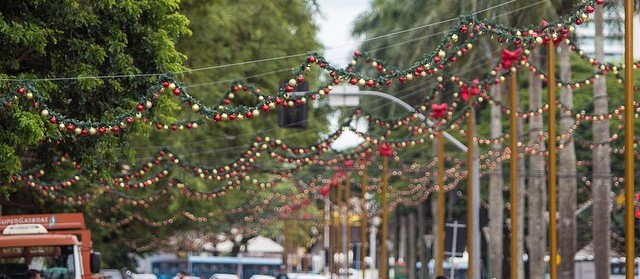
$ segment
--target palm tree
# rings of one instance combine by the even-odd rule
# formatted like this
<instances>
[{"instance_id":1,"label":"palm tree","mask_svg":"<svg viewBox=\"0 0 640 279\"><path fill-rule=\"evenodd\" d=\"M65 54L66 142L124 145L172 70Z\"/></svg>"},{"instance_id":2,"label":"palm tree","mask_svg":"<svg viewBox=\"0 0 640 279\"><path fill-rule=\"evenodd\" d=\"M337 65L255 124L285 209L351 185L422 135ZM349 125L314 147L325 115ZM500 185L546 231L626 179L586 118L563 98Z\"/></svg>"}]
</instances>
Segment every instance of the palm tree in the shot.
<instances>
[{"instance_id":1,"label":"palm tree","mask_svg":"<svg viewBox=\"0 0 640 279\"><path fill-rule=\"evenodd\" d=\"M546 253L547 233L547 223L539 221L545 219L545 215L547 202L546 180L544 174L546 172L545 159L539 156L534 155L529 157L528 192L528 235L526 239L527 243L529 260L529 278L544 278L545 266L544 257ZM530 110L534 110L542 107L542 82L536 72L530 72L529 77L529 102ZM533 146L538 143L537 139L539 134L543 128L543 118L542 113L529 118L529 145ZM530 57L530 63L540 66L540 48L536 48ZM538 145L541 147L536 151L541 152L545 152L545 145Z\"/></svg>"},{"instance_id":2,"label":"palm tree","mask_svg":"<svg viewBox=\"0 0 640 279\"><path fill-rule=\"evenodd\" d=\"M493 171L489 174L489 230L491 237L488 242L489 248L489 278L502 278L503 246L503 230L504 202L503 191L504 181L502 164L498 163ZM492 138L497 138L501 137L503 133L502 128L502 113L500 107L496 106L491 106L491 117L490 124L491 130L490 134ZM498 102L501 100L502 90L502 86L495 86L491 88L490 94L492 99ZM502 149L502 144L498 143L491 146L494 151L494 159L498 157Z\"/></svg>"},{"instance_id":3,"label":"palm tree","mask_svg":"<svg viewBox=\"0 0 640 279\"><path fill-rule=\"evenodd\" d=\"M563 148L558 151L558 186L558 207L559 211L558 230L558 249L561 260L559 266L559 278L574 278L575 261L574 256L577 249L577 236L575 212L577 204L576 154L573 139L568 140L560 143ZM559 133L563 133L570 129L574 123L573 113L569 112L573 109L573 91L570 87L564 86L560 93L560 102L568 109L560 113L560 126ZM559 45L559 67L561 80L571 80L571 75L569 47L565 42Z\"/></svg>"},{"instance_id":4,"label":"palm tree","mask_svg":"<svg viewBox=\"0 0 640 279\"><path fill-rule=\"evenodd\" d=\"M611 177L611 151L608 141L610 135L609 124L609 120L593 122L593 141L597 143L593 151L593 227L593 241L596 278L605 278L609 276L610 272L610 251L611 247L610 238L611 225L609 209L610 205ZM608 110L608 105L606 85L606 79L600 78L593 84L593 94L594 110L595 114L605 114ZM603 16L603 6L597 6L595 13L595 43L596 59L599 61L604 61L604 40L603 31L604 27Z\"/></svg>"},{"instance_id":5,"label":"palm tree","mask_svg":"<svg viewBox=\"0 0 640 279\"><path fill-rule=\"evenodd\" d=\"M365 50L372 49L376 50L375 56L398 65L405 65L422 57L426 52L431 50L439 40L437 35L434 40L424 39L443 30L447 30L448 25L432 25L438 22L445 21L450 24L448 20L478 10L484 10L480 17L491 18L495 15L504 12L497 9L484 9L503 3L503 1L452 1L438 1L434 3L426 1L410 1L409 3L392 0L374 1L372 9L357 20L354 29L354 35L364 35L369 38L383 36L374 40L365 42L361 47ZM502 241L504 208L502 167L500 163L490 176L490 184L489 207L491 239L489 243L489 269L492 277L502 278L503 245ZM493 66L499 57L490 56L502 47L492 43L476 44L476 50L468 60L473 62L467 64L477 64L482 62L475 62L484 59L487 67ZM502 115L499 107L493 106L492 111L491 137L502 137ZM417 26L427 26L394 36L384 36L386 34L416 27ZM398 47L388 47L395 42L414 41L409 49L402 45ZM492 98L500 100L502 90L498 88L492 88ZM500 154L503 148L501 143L491 147L496 150L495 154ZM522 224L524 210L521 209L519 218ZM512 16L511 14L498 19L502 21ZM435 243L434 249L440 244Z\"/></svg>"},{"instance_id":6,"label":"palm tree","mask_svg":"<svg viewBox=\"0 0 640 279\"><path fill-rule=\"evenodd\" d=\"M577 196L576 163L576 156L574 142L570 140L559 144L564 146L558 153L559 162L558 165L558 185L560 185L558 192L559 208L560 217L558 227L559 236L558 241L558 246L559 254L562 260L559 268L560 278L573 278L575 261L574 256L577 247L576 222L575 213ZM555 18L567 14L578 1L566 1L554 0L547 3L539 9L533 9L539 12L539 19L548 18ZM570 55L569 48L567 44L563 42L559 46L559 51L560 66L559 71L561 80L571 80ZM573 116L566 111L560 115L560 126L559 133L564 133L574 124ZM563 87L560 93L560 102L570 109L573 107L573 97L571 88L567 87ZM534 238L541 239L541 237L538 233ZM551 106L554 100L549 100ZM531 175L536 175L532 171ZM533 214L539 214L539 211ZM540 164L535 167L539 168ZM533 186L537 188L539 185Z\"/></svg>"}]
</instances>

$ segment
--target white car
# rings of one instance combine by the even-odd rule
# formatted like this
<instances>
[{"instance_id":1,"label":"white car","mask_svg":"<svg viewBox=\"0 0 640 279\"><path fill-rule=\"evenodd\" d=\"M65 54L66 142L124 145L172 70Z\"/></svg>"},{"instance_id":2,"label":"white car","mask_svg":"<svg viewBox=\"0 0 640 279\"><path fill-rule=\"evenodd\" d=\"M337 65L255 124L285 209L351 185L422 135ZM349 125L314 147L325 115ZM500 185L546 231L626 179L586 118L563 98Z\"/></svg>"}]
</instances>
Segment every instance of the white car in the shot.
<instances>
[{"instance_id":1,"label":"white car","mask_svg":"<svg viewBox=\"0 0 640 279\"><path fill-rule=\"evenodd\" d=\"M102 269L100 273L104 275L108 279L123 279L123 277L121 271L118 269Z\"/></svg>"},{"instance_id":2,"label":"white car","mask_svg":"<svg viewBox=\"0 0 640 279\"><path fill-rule=\"evenodd\" d=\"M134 278L132 279L158 279L156 275L151 273L143 273L139 274L133 273L130 275Z\"/></svg>"},{"instance_id":3,"label":"white car","mask_svg":"<svg viewBox=\"0 0 640 279\"><path fill-rule=\"evenodd\" d=\"M251 276L250 279L276 279L276 277L269 275L255 274Z\"/></svg>"},{"instance_id":4,"label":"white car","mask_svg":"<svg viewBox=\"0 0 640 279\"><path fill-rule=\"evenodd\" d=\"M219 273L215 273L217 274L213 274L209 279L240 279L238 275L234 274L229 274Z\"/></svg>"},{"instance_id":5,"label":"white car","mask_svg":"<svg viewBox=\"0 0 640 279\"><path fill-rule=\"evenodd\" d=\"M291 279L329 279L329 277L324 275L319 274L305 273L289 273L288 276ZM357 278L352 278L355 279Z\"/></svg>"}]
</instances>

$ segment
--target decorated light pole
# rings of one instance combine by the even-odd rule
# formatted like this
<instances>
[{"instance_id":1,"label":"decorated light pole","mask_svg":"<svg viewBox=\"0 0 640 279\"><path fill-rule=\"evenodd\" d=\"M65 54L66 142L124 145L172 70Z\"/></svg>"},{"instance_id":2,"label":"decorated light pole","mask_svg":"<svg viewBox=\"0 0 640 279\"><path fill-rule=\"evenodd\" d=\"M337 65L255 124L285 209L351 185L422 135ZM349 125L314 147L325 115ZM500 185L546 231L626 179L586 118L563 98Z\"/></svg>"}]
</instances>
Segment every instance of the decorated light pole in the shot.
<instances>
[{"instance_id":1,"label":"decorated light pole","mask_svg":"<svg viewBox=\"0 0 640 279\"><path fill-rule=\"evenodd\" d=\"M556 109L555 102L556 98L555 85L555 50L554 40L549 40L547 60L548 68L548 98L549 106L548 129L549 134L548 139L549 158L548 163L549 174L548 179L548 192L549 214L549 245L550 257L549 266L551 279L557 279L558 273L558 263L557 234L557 218L556 213L557 209L556 192L557 175L556 168L556 155L557 151L556 144Z\"/></svg>"},{"instance_id":2,"label":"decorated light pole","mask_svg":"<svg viewBox=\"0 0 640 279\"><path fill-rule=\"evenodd\" d=\"M460 89L460 94L463 99L467 101L467 105L469 109L467 116L467 167L468 174L467 179L467 239L468 263L467 278L474 279L474 253L480 252L473 249L474 229L474 209L472 200L474 199L474 176L475 176L480 174L475 173L473 167L474 163L474 115L475 111L473 107L473 98L471 97L479 94L481 90L478 84L480 82L476 79L471 86L463 83Z\"/></svg>"},{"instance_id":3,"label":"decorated light pole","mask_svg":"<svg viewBox=\"0 0 640 279\"><path fill-rule=\"evenodd\" d=\"M444 275L444 245L445 239L444 235L445 229L444 219L445 215L444 212L445 208L444 195L444 175L445 170L444 159L444 136L443 138L444 129L437 132L437 189L438 193L437 200L437 234L438 248L436 252L436 267L435 271L437 275ZM430 116L440 121L445 117L448 105L445 103L441 104L433 104L431 108L432 110Z\"/></svg>"},{"instance_id":4,"label":"decorated light pole","mask_svg":"<svg viewBox=\"0 0 640 279\"><path fill-rule=\"evenodd\" d=\"M353 166L354 162L353 160L347 160L343 163L347 171L345 177L345 194L344 215L345 237L344 249L345 261L344 259L345 265L346 279L349 279L349 269L350 265L349 260L350 242L351 242L350 238L351 229L350 224L350 220L349 216L350 212L349 208L350 190L351 184L350 186L351 175L350 171Z\"/></svg>"},{"instance_id":5,"label":"decorated light pole","mask_svg":"<svg viewBox=\"0 0 640 279\"><path fill-rule=\"evenodd\" d=\"M514 69L511 74L510 89L510 170L510 220L511 224L510 239L510 278L518 279L518 275L518 234L518 198L517 193L518 189L517 178L517 159L518 155L517 148L517 120L516 116L517 90L517 73Z\"/></svg>"},{"instance_id":6,"label":"decorated light pole","mask_svg":"<svg viewBox=\"0 0 640 279\"><path fill-rule=\"evenodd\" d=\"M626 278L630 279L634 278L635 262L634 250L635 248L635 226L633 201L632 197L634 193L634 170L634 112L634 72L633 68L634 64L633 59L633 21L634 1L630 0L625 0L624 11L625 9L625 50L624 54L625 66L624 70L625 104L624 118L625 120L625 150L624 154L625 164L625 172L624 176L625 190L625 234Z\"/></svg>"},{"instance_id":7,"label":"decorated light pole","mask_svg":"<svg viewBox=\"0 0 640 279\"><path fill-rule=\"evenodd\" d=\"M382 174L382 195L381 200L382 214L382 218L381 247L380 272L381 273L379 277L383 279L388 279L388 261L386 239L387 241L388 211L387 207L388 177L388 158L393 155L393 151L391 145L387 143L383 144L379 144L379 154L382 158L383 165Z\"/></svg>"},{"instance_id":8,"label":"decorated light pole","mask_svg":"<svg viewBox=\"0 0 640 279\"><path fill-rule=\"evenodd\" d=\"M367 206L366 202L367 186L367 162L363 162L361 165L362 180L361 187L361 209L362 213L361 220L361 239L362 243L361 248L361 264L362 279L365 279L366 266L365 262L367 245L366 239L367 235Z\"/></svg>"},{"instance_id":9,"label":"decorated light pole","mask_svg":"<svg viewBox=\"0 0 640 279\"><path fill-rule=\"evenodd\" d=\"M510 225L510 278L518 278L518 266L519 262L518 255L518 182L517 162L518 156L517 147L517 71L515 66L518 62L523 51L521 47L513 51L506 49L503 50L501 56L501 64L503 69L511 71L510 80L509 102L510 102L509 114L510 136Z\"/></svg>"}]
</instances>

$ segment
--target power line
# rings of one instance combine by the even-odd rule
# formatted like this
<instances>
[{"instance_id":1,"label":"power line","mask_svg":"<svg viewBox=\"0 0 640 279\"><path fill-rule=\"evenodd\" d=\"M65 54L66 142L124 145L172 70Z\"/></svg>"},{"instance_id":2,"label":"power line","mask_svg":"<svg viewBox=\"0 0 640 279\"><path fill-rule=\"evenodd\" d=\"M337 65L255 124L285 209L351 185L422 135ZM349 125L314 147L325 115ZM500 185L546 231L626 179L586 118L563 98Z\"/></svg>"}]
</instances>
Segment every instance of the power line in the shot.
<instances>
[{"instance_id":1,"label":"power line","mask_svg":"<svg viewBox=\"0 0 640 279\"><path fill-rule=\"evenodd\" d=\"M374 37L363 40L363 42L371 41L392 36L409 32L420 29L434 26L446 23L457 21L460 17L455 17L457 18L452 18L433 23L423 25L406 29ZM511 3L516 2L516 0L512 0L493 6L483 9L483 10L472 13L472 15L476 15L480 13L488 11ZM542 2L546 0L542 0Z\"/></svg>"},{"instance_id":2,"label":"power line","mask_svg":"<svg viewBox=\"0 0 640 279\"><path fill-rule=\"evenodd\" d=\"M252 60L219 65L210 66L176 72L178 73L188 73L239 66L292 58L306 56L308 53L300 53L298 54L294 54L275 57ZM125 74L107 75L91 76L69 77L37 78L28 80L35 81L57 81L74 80L97 79L110 79L123 78L146 77L160 76L165 73L147 73L145 74ZM362 40L364 42L375 40L408 32L419 29L438 25L454 21L458 19L458 17L420 26L398 31L375 37ZM471 13L474 15L494 9L514 2L517 0L510 0L510 1L486 8L482 10ZM24 79L8 78L2 78L0 81L21 81ZM353 44L353 43L345 45L331 48L327 50L330 50L339 48ZM546 0L541 0L541 1L533 4L540 4ZM533 5L528 5L519 9L519 10ZM508 14L510 12L502 14Z\"/></svg>"}]
</instances>

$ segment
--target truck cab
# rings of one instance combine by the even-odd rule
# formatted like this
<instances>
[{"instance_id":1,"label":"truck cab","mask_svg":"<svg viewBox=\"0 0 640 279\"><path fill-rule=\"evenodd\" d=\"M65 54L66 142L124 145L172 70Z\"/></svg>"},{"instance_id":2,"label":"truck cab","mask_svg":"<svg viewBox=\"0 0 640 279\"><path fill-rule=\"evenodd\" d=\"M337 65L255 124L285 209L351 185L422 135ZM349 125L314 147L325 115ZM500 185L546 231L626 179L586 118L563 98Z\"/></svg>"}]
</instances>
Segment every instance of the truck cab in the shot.
<instances>
[{"instance_id":1,"label":"truck cab","mask_svg":"<svg viewBox=\"0 0 640 279\"><path fill-rule=\"evenodd\" d=\"M99 272L100 263L99 254L91 252L90 232L84 226L83 214L75 213L69 214L28 215L6 216L0 216L0 227L3 231L0 235L0 279L26 279L27 270L33 269L39 271L43 279L91 279L91 274Z\"/></svg>"}]
</instances>

